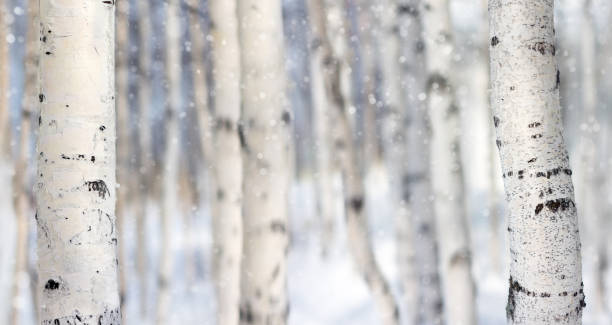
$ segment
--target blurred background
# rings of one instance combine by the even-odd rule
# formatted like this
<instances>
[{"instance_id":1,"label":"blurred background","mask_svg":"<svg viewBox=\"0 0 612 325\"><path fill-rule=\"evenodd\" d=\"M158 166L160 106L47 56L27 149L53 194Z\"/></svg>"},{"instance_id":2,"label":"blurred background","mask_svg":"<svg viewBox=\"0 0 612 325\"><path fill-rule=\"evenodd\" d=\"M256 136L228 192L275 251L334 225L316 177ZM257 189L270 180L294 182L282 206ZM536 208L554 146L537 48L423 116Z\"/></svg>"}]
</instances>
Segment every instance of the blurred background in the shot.
<instances>
[{"instance_id":1,"label":"blurred background","mask_svg":"<svg viewBox=\"0 0 612 325\"><path fill-rule=\"evenodd\" d=\"M118 0L117 21L117 110L119 206L117 213L121 227L120 250L123 308L127 324L155 324L161 244L160 184L167 138L168 86L180 87L179 126L179 172L176 181L179 198L169 237L164 240L173 253L169 320L171 324L214 324L216 306L212 274L212 245L210 167L211 114L214 101L209 10L207 1L180 0L180 79L170 85L167 66L177 63L168 62L166 33L167 5L163 0ZM313 99L312 28L307 0L283 0L286 87L292 115L293 169L289 204L290 246L288 258L289 325L368 325L381 323L367 285L355 267L348 250L341 173L333 172L329 178L333 217L330 225L320 215L317 162L317 102ZM566 138L573 170L583 243L583 272L587 301L584 324L610 324L608 225L610 206L610 166L612 153L608 139L612 82L612 2L601 0L557 0L556 5L556 39L561 78L561 96ZM36 324L36 229L32 188L36 166L33 157L36 129L30 127L29 120L36 118L38 37L35 0L1 0L2 12L0 68L0 129L7 139L0 158L0 324ZM460 113L465 206L469 230L478 323L488 325L505 324L508 287L504 194L488 99L488 23L486 1L448 0L453 32L452 77ZM398 177L386 166L384 132L385 107L384 54L377 32L383 22L376 14L377 0L344 1L350 52L351 116L355 141L362 158L369 235L375 257L403 313L407 307L398 260L400 249L396 228L393 181ZM595 195L597 207L587 215L581 210L582 202ZM371 61L364 60L366 50L376 53Z\"/></svg>"}]
</instances>

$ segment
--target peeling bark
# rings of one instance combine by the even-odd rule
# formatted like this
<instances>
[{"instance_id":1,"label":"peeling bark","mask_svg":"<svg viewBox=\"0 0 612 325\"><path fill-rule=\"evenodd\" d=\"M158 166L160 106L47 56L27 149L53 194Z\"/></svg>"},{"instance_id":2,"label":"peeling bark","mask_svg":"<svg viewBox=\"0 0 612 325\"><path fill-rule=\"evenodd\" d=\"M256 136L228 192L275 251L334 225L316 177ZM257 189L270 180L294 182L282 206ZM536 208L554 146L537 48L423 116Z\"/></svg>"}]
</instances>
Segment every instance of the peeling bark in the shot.
<instances>
[{"instance_id":1,"label":"peeling bark","mask_svg":"<svg viewBox=\"0 0 612 325\"><path fill-rule=\"evenodd\" d=\"M553 0L530 2L511 0L492 0L489 5L490 19L490 35L498 40L491 48L492 105L496 119L496 128L509 211L508 226L511 258L507 318L509 324L581 324L582 309L586 306L582 284L580 242L569 158L563 141L557 74L558 68L554 50L533 50L544 43L546 49L552 48L554 40L553 11Z\"/></svg>"},{"instance_id":2,"label":"peeling bark","mask_svg":"<svg viewBox=\"0 0 612 325\"><path fill-rule=\"evenodd\" d=\"M94 320L99 324L120 324L120 316L117 271L117 232L115 226L115 166L114 61L114 5L102 2L58 1L40 0L41 25L40 76L41 111L37 148L38 170L35 188L37 207L39 274L38 292L41 300L41 324L80 324ZM105 186L108 191L103 197L87 185L93 181ZM61 155L95 157L95 162L85 159L63 159Z\"/></svg>"}]
</instances>

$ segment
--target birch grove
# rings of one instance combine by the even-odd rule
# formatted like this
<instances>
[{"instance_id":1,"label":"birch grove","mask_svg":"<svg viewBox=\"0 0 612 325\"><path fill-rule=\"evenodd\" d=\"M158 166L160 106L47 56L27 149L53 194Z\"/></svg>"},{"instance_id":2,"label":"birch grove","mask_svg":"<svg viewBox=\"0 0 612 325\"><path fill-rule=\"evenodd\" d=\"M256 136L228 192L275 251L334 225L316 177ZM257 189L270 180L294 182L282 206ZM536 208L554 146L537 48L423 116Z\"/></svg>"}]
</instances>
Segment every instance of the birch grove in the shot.
<instances>
[{"instance_id":1,"label":"birch grove","mask_svg":"<svg viewBox=\"0 0 612 325\"><path fill-rule=\"evenodd\" d=\"M509 324L547 324L552 322L566 324L582 324L582 311L585 306L581 267L580 241L574 193L568 156L562 135L562 126L560 117L559 88L560 79L554 42L553 13L553 1L529 2L506 0L495 0L489 4L490 19L492 104L506 192L510 213L508 219L508 232L510 240L510 272L507 317ZM511 23L515 21L526 22L518 26Z\"/></svg>"},{"instance_id":2,"label":"birch grove","mask_svg":"<svg viewBox=\"0 0 612 325\"><path fill-rule=\"evenodd\" d=\"M38 97L40 106L37 148L38 173L35 188L37 213L39 278L38 291L41 301L41 324L66 324L87 321L102 324L117 324L121 322L119 303L116 254L118 241L115 223L115 202L116 198L115 175L114 64L114 3L65 1L61 2L42 0L40 4L40 89Z\"/></svg>"},{"instance_id":3,"label":"birch grove","mask_svg":"<svg viewBox=\"0 0 612 325\"><path fill-rule=\"evenodd\" d=\"M275 325L286 324L289 312L289 304L287 290L287 267L286 260L289 246L288 227L288 194L291 169L289 165L291 148L290 133L291 113L287 104L283 46L282 11L280 0L241 0L237 5L240 41L242 116L239 126L231 125L231 121L221 126L231 130L237 127L241 141L244 176L243 187L243 220L244 224L243 255L241 274L240 324L266 324Z\"/></svg>"},{"instance_id":4,"label":"birch grove","mask_svg":"<svg viewBox=\"0 0 612 325\"><path fill-rule=\"evenodd\" d=\"M29 325L107 324L342 325L610 324L609 287L611 179L609 174L612 87L612 4L602 0L373 0L97 0L6 0L0 6L0 324Z\"/></svg>"},{"instance_id":5,"label":"birch grove","mask_svg":"<svg viewBox=\"0 0 612 325\"><path fill-rule=\"evenodd\" d=\"M213 262L217 303L217 324L239 324L241 268L243 242L242 197L242 188L243 172L241 152L241 140L239 130L241 103L240 91L241 67L240 45L238 35L239 20L236 14L237 2L232 0L211 0L210 11L212 18L212 42L213 51L215 107L213 141L215 154L213 162L214 188L212 201L213 217L214 246L213 250L214 258Z\"/></svg>"}]
</instances>

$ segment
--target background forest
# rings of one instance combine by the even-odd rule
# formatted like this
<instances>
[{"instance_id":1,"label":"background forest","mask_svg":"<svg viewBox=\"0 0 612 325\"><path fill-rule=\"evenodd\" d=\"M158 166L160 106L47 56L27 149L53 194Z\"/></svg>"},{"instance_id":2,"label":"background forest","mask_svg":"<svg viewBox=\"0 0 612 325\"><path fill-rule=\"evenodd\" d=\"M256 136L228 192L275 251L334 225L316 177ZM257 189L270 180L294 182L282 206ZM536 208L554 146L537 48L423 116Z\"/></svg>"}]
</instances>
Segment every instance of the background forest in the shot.
<instances>
[{"instance_id":1,"label":"background forest","mask_svg":"<svg viewBox=\"0 0 612 325\"><path fill-rule=\"evenodd\" d=\"M460 316L487 325L505 324L509 282L506 211L503 182L489 98L489 51L491 44L486 0L430 0L436 10L421 12L418 0L282 0L282 32L260 39L263 48L248 55L278 67L280 78L262 82L287 92L257 93L256 109L239 117L223 108L240 102L240 89L215 73L232 70L226 62L235 56L231 49L221 57L212 54L228 18L236 12L221 5L210 7L211 0L116 0L115 57L117 128L117 207L119 286L124 324L222 324L215 321L237 305L230 296L239 286L224 276L240 270L225 266L219 256L242 245L248 250L249 237L236 241L227 235L234 228L219 221L219 202L243 196L218 187L235 181L231 165L218 164L240 146L256 142L240 129L249 118L290 127L285 139L262 137L261 146L283 140L287 159L280 158L285 151L269 152L269 165L245 168L245 177L267 178L269 170L288 174L290 184L274 183L287 196L270 196L271 206L262 207L247 199L251 212L288 205L288 222L272 223L271 234L275 246L287 245L286 265L276 253L261 252L259 266L286 275L288 324L295 325L329 325L414 324L415 314L437 325L443 312L449 325ZM560 93L565 137L573 173L582 242L584 290L588 307L584 309L584 324L610 324L608 224L612 189L608 171L612 159L608 135L611 123L612 3L602 0L555 0L556 55L559 63ZM45 100L38 87L39 35L38 0L0 0L0 277L0 324L36 324L39 314L35 208L36 148L39 103ZM427 116L427 103L438 87L447 89L454 114L449 118ZM273 118L252 113L267 103L266 96L278 97L286 109ZM446 203L432 191L430 181L456 189ZM445 204L453 216L434 216L433 204ZM448 28L447 38L440 42L429 39L432 31ZM445 73L432 81L427 69L437 63ZM435 146L438 140L453 142L446 152ZM236 138L216 136L227 128ZM441 290L439 273L450 282ZM279 49L269 51L263 46L279 43ZM440 265L450 264L462 266L449 270ZM331 107L340 99L343 111ZM398 312L402 322L390 320ZM222 253L218 241L228 245ZM251 152L259 161L265 155ZM243 278L253 275L243 269Z\"/></svg>"}]
</instances>

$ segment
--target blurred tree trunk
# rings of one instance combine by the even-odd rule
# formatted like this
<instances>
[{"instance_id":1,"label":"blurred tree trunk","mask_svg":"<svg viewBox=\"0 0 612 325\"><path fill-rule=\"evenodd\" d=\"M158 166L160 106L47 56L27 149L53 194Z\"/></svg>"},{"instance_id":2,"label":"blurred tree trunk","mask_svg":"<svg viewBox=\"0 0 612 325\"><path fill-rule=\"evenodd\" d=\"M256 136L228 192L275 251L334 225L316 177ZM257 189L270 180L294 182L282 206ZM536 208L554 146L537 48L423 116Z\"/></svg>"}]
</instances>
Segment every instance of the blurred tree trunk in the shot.
<instances>
[{"instance_id":1,"label":"blurred tree trunk","mask_svg":"<svg viewBox=\"0 0 612 325\"><path fill-rule=\"evenodd\" d=\"M151 82L152 75L151 70L151 54L153 50L151 39L151 22L150 18L151 12L149 1L136 1L137 17L134 22L138 31L138 46L140 54L138 61L137 71L139 114L139 126L138 130L140 151L140 174L134 178L140 181L136 197L136 206L137 256L137 265L140 296L140 317L145 317L148 311L147 300L149 289L147 285L148 273L148 252L146 224L149 198L152 194L154 163L151 130Z\"/></svg>"},{"instance_id":2,"label":"blurred tree trunk","mask_svg":"<svg viewBox=\"0 0 612 325\"><path fill-rule=\"evenodd\" d=\"M32 129L31 125L32 117L37 111L38 87L37 88L39 55L38 51L39 37L39 12L38 4L30 0L27 4L27 14L28 22L26 36L24 66L25 73L24 94L22 100L19 151L15 164L12 182L13 193L13 205L17 223L15 254L12 313L12 324L22 324L20 316L25 305L24 289L22 285L28 276L28 257L29 247L28 243L30 202L31 190L27 187L32 184L29 180L28 166L31 159L30 148ZM33 302L36 318L38 306L37 291L33 290ZM29 285L36 286L37 281L32 277Z\"/></svg>"},{"instance_id":3,"label":"blurred tree trunk","mask_svg":"<svg viewBox=\"0 0 612 325\"><path fill-rule=\"evenodd\" d=\"M180 111L181 99L181 51L182 47L180 16L180 0L169 0L167 8L166 41L166 70L168 105L165 117L166 133L166 145L163 161L161 199L162 227L161 242L160 267L158 275L157 324L168 324L171 300L171 281L174 261L172 249L172 234L174 222L178 209L177 203L178 187L179 148L180 135L178 115Z\"/></svg>"},{"instance_id":4,"label":"blurred tree trunk","mask_svg":"<svg viewBox=\"0 0 612 325\"><path fill-rule=\"evenodd\" d=\"M243 115L239 130L241 137L244 177L243 193L244 249L241 282L240 324L273 325L286 324L289 311L286 278L286 256L288 252L288 195L291 177L290 157L292 141L290 130L291 116L286 96L286 84L281 0L240 0L237 7L240 24L242 94ZM236 127L224 121L215 127L232 130Z\"/></svg>"},{"instance_id":5,"label":"blurred tree trunk","mask_svg":"<svg viewBox=\"0 0 612 325\"><path fill-rule=\"evenodd\" d=\"M117 234L115 226L115 183L114 44L114 5L103 2L63 2L40 0L41 29L40 84L39 98L41 109L37 146L38 170L35 188L37 208L39 272L39 288L42 324L64 324L82 322L83 319L95 321L101 324L121 324L117 271ZM96 22L95 33L91 26L92 20Z\"/></svg>"},{"instance_id":6,"label":"blurred tree trunk","mask_svg":"<svg viewBox=\"0 0 612 325\"><path fill-rule=\"evenodd\" d=\"M492 102L494 110L494 117L509 209L508 229L510 240L510 273L507 318L509 324L548 324L552 323L581 324L582 311L585 306L581 270L580 239L569 160L562 135L562 129L559 105L559 76L554 43L553 0L530 2L511 0L492 0L489 7L490 17Z\"/></svg>"},{"instance_id":7,"label":"blurred tree trunk","mask_svg":"<svg viewBox=\"0 0 612 325\"><path fill-rule=\"evenodd\" d=\"M452 83L453 38L449 14L448 0L432 0L422 4L428 76L427 81L427 99L432 128L431 147L431 172L440 254L441 268L444 292L446 316L449 322L468 325L476 323L475 306L475 289L471 271L471 253L469 233L465 212L464 186L460 146L460 117Z\"/></svg>"},{"instance_id":8,"label":"blurred tree trunk","mask_svg":"<svg viewBox=\"0 0 612 325\"><path fill-rule=\"evenodd\" d=\"M363 168L358 167L359 158L353 136L350 118L351 117L348 98L349 88L345 83L348 78L343 78L342 74L347 72L348 66L348 40L346 30L345 4L340 0L331 0L326 2L327 15L327 37L323 40L323 44L326 49L326 55L321 68L324 72L327 97L333 107L331 111L334 128L334 142L335 156L342 171L345 195L345 210L349 245L352 256L359 271L364 278L372 293L374 301L380 312L382 323L388 325L399 324L399 311L391 293L390 288L377 264L373 250L370 242L365 204L364 173Z\"/></svg>"},{"instance_id":9,"label":"blurred tree trunk","mask_svg":"<svg viewBox=\"0 0 612 325\"><path fill-rule=\"evenodd\" d=\"M588 286L586 290L594 293L591 297L597 312L601 312L605 309L604 298L605 285L603 279L603 263L605 263L605 257L601 248L603 240L602 227L602 214L606 207L600 204L601 197L597 196L600 189L598 184L601 177L598 159L598 140L601 130L600 119L597 111L598 97L597 88L598 82L597 74L599 70L596 58L595 22L591 10L593 9L591 0L583 0L582 7L581 58L582 62L582 108L580 134L578 179L576 186L576 199L583 222L585 237L584 253L586 261L591 263L593 275L592 287Z\"/></svg>"},{"instance_id":10,"label":"blurred tree trunk","mask_svg":"<svg viewBox=\"0 0 612 325\"><path fill-rule=\"evenodd\" d=\"M130 165L129 131L129 106L128 75L129 29L128 14L129 16L129 1L125 0L116 2L116 38L115 55L116 59L115 63L116 87L116 112L117 122L116 126L117 138L117 177L119 185L117 189L117 200L116 211L118 236L122 244L125 237L124 227L126 220L126 216L132 193ZM119 274L119 293L121 306L121 310L126 310L125 306L127 290L126 267L127 269L126 256L127 245L120 244L118 248ZM122 322L125 322L125 312L122 316Z\"/></svg>"},{"instance_id":11,"label":"blurred tree trunk","mask_svg":"<svg viewBox=\"0 0 612 325\"><path fill-rule=\"evenodd\" d=\"M333 177L335 173L335 169L332 164L330 143L332 142L330 126L331 113L329 109L334 109L325 92L325 79L326 59L330 59L329 46L326 34L326 14L323 1L319 0L308 0L308 14L310 26L310 78L315 129L315 146L317 211L321 225L320 234L321 253L325 258L329 253L333 244L335 231Z\"/></svg>"},{"instance_id":12,"label":"blurred tree trunk","mask_svg":"<svg viewBox=\"0 0 612 325\"><path fill-rule=\"evenodd\" d=\"M415 19L410 19L410 26L403 25L406 21L403 16L403 4L396 0L385 0L380 2L381 8L378 19L381 23L379 36L382 74L382 134L383 146L388 177L390 181L390 192L392 197L397 243L397 259L402 295L402 307L405 312L404 319L407 324L416 324L419 307L418 298L420 290L418 280L418 267L415 263L415 242L413 222L410 218L409 204L410 200L408 183L404 193L403 182L408 182L407 175L409 167L406 159L410 159L412 155L408 153L406 127L404 123L409 116L408 109L416 112L417 106L406 107L406 103L402 96L403 91L414 91L416 87L409 89L402 89L402 71L400 67L400 59L404 54L409 55L413 58L413 63L423 57L417 53L402 53L400 46L400 40L410 42L420 40L421 30L419 21ZM400 39L400 28L405 28L402 32L415 32L410 39ZM411 49L417 51L418 47ZM414 30L405 30L410 28ZM416 89L422 91L425 89Z\"/></svg>"},{"instance_id":13,"label":"blurred tree trunk","mask_svg":"<svg viewBox=\"0 0 612 325\"><path fill-rule=\"evenodd\" d=\"M420 8L421 0L400 0L397 8L399 33L402 41L400 67L402 96L400 100L404 103L401 113L401 135L405 137L401 178L401 195L408 211L404 221L399 220L398 231L411 232L407 235L398 234L398 244L401 249L398 255L401 264L403 258L412 258L405 253L401 250L413 250L418 283L416 288L418 295L416 324L442 324L444 319L440 280L435 218L433 201L429 198L433 195L430 174L430 150L431 132L426 99L423 95L426 91L426 60L424 52L424 41L422 37L422 14ZM402 267L410 271L410 265ZM412 303L412 298L404 303ZM406 272L406 277L411 274Z\"/></svg>"},{"instance_id":14,"label":"blurred tree trunk","mask_svg":"<svg viewBox=\"0 0 612 325\"><path fill-rule=\"evenodd\" d=\"M239 22L236 13L238 3L234 0L212 0L209 4L211 20L211 29L213 53L215 106L213 136L214 142L210 152L215 151L214 160L212 155L207 159L212 159L214 180L213 179L212 215L214 248L213 253L214 278L217 300L217 325L237 325L239 321L240 289L240 270L243 244L242 203L242 189L243 171L240 136L238 131L241 107L240 85L241 75L240 47L238 35ZM283 84L279 84L277 91L284 92ZM211 130L209 125L200 125L207 130ZM274 204L284 204L283 200ZM289 167L280 165L283 169Z\"/></svg>"},{"instance_id":15,"label":"blurred tree trunk","mask_svg":"<svg viewBox=\"0 0 612 325\"><path fill-rule=\"evenodd\" d=\"M6 38L8 29L10 30L9 26L6 20L7 12L7 4L4 2L0 4L0 165L2 169L9 163L4 161L9 159L9 140L10 136L9 117L9 100L8 102L9 80L9 44Z\"/></svg>"}]
</instances>

